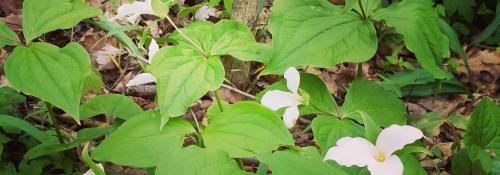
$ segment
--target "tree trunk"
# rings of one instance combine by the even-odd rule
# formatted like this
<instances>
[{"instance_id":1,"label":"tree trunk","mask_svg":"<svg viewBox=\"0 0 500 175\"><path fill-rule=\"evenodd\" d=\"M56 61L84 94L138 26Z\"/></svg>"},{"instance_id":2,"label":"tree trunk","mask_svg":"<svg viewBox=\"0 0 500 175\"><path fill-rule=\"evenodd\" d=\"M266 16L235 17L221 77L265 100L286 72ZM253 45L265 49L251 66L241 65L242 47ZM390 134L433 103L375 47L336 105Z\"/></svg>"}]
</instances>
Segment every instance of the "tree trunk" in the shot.
<instances>
[{"instance_id":1,"label":"tree trunk","mask_svg":"<svg viewBox=\"0 0 500 175\"><path fill-rule=\"evenodd\" d=\"M224 64L226 72L227 79L239 89L244 91L248 91L252 87L251 74L251 70L252 66L251 62L244 62L231 57L224 57L222 60ZM249 26L252 31L254 31L255 23L257 19L257 12L258 0L234 0L233 2L232 19L237 20L244 23Z\"/></svg>"}]
</instances>

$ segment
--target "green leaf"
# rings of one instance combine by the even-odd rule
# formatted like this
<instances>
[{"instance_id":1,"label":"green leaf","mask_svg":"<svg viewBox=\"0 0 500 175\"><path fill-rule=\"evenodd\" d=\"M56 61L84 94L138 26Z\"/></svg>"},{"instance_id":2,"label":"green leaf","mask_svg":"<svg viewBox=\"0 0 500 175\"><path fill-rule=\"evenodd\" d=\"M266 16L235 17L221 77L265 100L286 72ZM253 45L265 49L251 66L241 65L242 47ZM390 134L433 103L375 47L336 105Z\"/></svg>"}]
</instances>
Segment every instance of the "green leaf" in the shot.
<instances>
[{"instance_id":1,"label":"green leaf","mask_svg":"<svg viewBox=\"0 0 500 175\"><path fill-rule=\"evenodd\" d=\"M336 102L328 89L322 80L317 76L312 74L306 73L300 73L300 81L299 88L305 91L309 96L309 104L300 106L300 115L315 114L330 115L337 114L337 106ZM282 80L273 84L257 94L257 97L259 102L264 94L271 90L276 90L289 91L286 85L286 80Z\"/></svg>"},{"instance_id":2,"label":"green leaf","mask_svg":"<svg viewBox=\"0 0 500 175\"><path fill-rule=\"evenodd\" d=\"M314 137L314 141L318 144L321 149L321 152L324 153L330 148L336 145L336 143L340 138L345 137L364 137L364 131L363 127L350 120L346 119L341 120L335 117L331 117L319 116L314 119L311 124Z\"/></svg>"},{"instance_id":3,"label":"green leaf","mask_svg":"<svg viewBox=\"0 0 500 175\"><path fill-rule=\"evenodd\" d=\"M330 165L323 160L316 148L309 147L304 149L301 151L289 150L281 151L277 151L273 153L267 153L258 155L258 159L264 162L270 166L273 172L273 175L343 175L343 174L347 175L347 173L340 168Z\"/></svg>"},{"instance_id":4,"label":"green leaf","mask_svg":"<svg viewBox=\"0 0 500 175\"><path fill-rule=\"evenodd\" d=\"M417 118L417 119L414 126L421 130L427 137L431 137L436 136L440 133L440 128L446 121L444 117L437 113L433 112L431 112Z\"/></svg>"},{"instance_id":5,"label":"green leaf","mask_svg":"<svg viewBox=\"0 0 500 175\"><path fill-rule=\"evenodd\" d=\"M229 20L222 20L215 24L205 21L199 21L191 23L181 30L192 39L195 44L196 44L210 57L226 55L230 55L238 59L245 61L257 61L265 63L268 58L264 57L270 54L270 47L264 44L257 43L250 29L244 24L240 22ZM178 46L181 46L198 50L178 32L174 32L171 37L178 41Z\"/></svg>"},{"instance_id":6,"label":"green leaf","mask_svg":"<svg viewBox=\"0 0 500 175\"><path fill-rule=\"evenodd\" d=\"M460 129L465 130L467 126L468 122L470 118L471 117L466 117L458 115L450 115L452 116L448 116L447 121L455 127Z\"/></svg>"},{"instance_id":7,"label":"green leaf","mask_svg":"<svg viewBox=\"0 0 500 175\"><path fill-rule=\"evenodd\" d=\"M85 19L100 15L102 13L99 8L86 5L84 1L80 0L25 0L23 4L23 28L24 36L27 42L27 43L40 36L45 33L60 29L67 29L73 27L81 21Z\"/></svg>"},{"instance_id":8,"label":"green leaf","mask_svg":"<svg viewBox=\"0 0 500 175\"><path fill-rule=\"evenodd\" d=\"M467 148L473 145L477 145L484 149L490 149L496 152L496 153L500 153L500 107L497 106L495 102L488 98L483 98L481 102L477 105L473 112L470 120L467 127L464 137L464 142Z\"/></svg>"},{"instance_id":9,"label":"green leaf","mask_svg":"<svg viewBox=\"0 0 500 175\"><path fill-rule=\"evenodd\" d=\"M36 128L28 122L24 120L15 117L3 115L0 115L0 127L12 127L17 128L25 132L33 137L40 142L49 142L54 141L57 139L55 137L48 135L45 133Z\"/></svg>"},{"instance_id":10,"label":"green leaf","mask_svg":"<svg viewBox=\"0 0 500 175\"><path fill-rule=\"evenodd\" d=\"M199 10L197 9L199 9L204 6L202 4L198 4L198 5L188 7L184 6L182 6L181 5L180 10L177 14L177 18L184 18L189 16L187 15L194 14Z\"/></svg>"},{"instance_id":11,"label":"green leaf","mask_svg":"<svg viewBox=\"0 0 500 175\"><path fill-rule=\"evenodd\" d=\"M373 13L374 12L382 7L382 1L380 0L346 0L345 9L349 10L353 9L361 15L364 13L367 16L365 17L370 17ZM363 12L361 9L359 4L361 3L361 4L363 8Z\"/></svg>"},{"instance_id":12,"label":"green leaf","mask_svg":"<svg viewBox=\"0 0 500 175\"><path fill-rule=\"evenodd\" d=\"M465 149L461 149L461 150L454 154L451 160L451 172L455 175L470 175L471 173L471 165L472 163Z\"/></svg>"},{"instance_id":13,"label":"green leaf","mask_svg":"<svg viewBox=\"0 0 500 175\"><path fill-rule=\"evenodd\" d=\"M20 44L21 42L18 37L16 33L9 28L5 23L1 22L0 23L0 48L1 48L8 45L11 46L16 46Z\"/></svg>"},{"instance_id":14,"label":"green leaf","mask_svg":"<svg viewBox=\"0 0 500 175\"><path fill-rule=\"evenodd\" d=\"M449 57L449 42L447 37L439 30L438 23L438 16L433 9L433 2L430 0L403 0L402 2L394 3L388 7L377 11L373 14L373 19L379 21L385 21L389 27L394 27L396 31L402 34L407 48L415 54L418 61L424 69L430 72L435 77L441 79L445 79L450 76L445 71L441 69L442 59Z\"/></svg>"},{"instance_id":15,"label":"green leaf","mask_svg":"<svg viewBox=\"0 0 500 175\"><path fill-rule=\"evenodd\" d=\"M54 105L55 106L62 109L79 122L79 112L80 98L83 91L83 86L85 78L90 74L90 57L84 48L80 45L76 43L69 43L66 47L62 48L46 43L34 43L27 47L21 46L16 47L8 59L5 64L5 72L8 79L15 88L26 94L35 96Z\"/></svg>"},{"instance_id":16,"label":"green leaf","mask_svg":"<svg viewBox=\"0 0 500 175\"><path fill-rule=\"evenodd\" d=\"M499 29L500 23L500 3L497 3L496 12L497 10L496 15L492 22L490 23L472 43L472 45L475 45L480 43L486 40Z\"/></svg>"},{"instance_id":17,"label":"green leaf","mask_svg":"<svg viewBox=\"0 0 500 175\"><path fill-rule=\"evenodd\" d=\"M46 142L38 145L29 150L24 156L24 158L29 160L37 158L43 156L63 151L74 148L81 145L82 144L91 140L102 136L110 132L112 129L111 127L108 127L104 128L86 128L79 131L78 131L76 140L72 142L64 144L61 144L57 142Z\"/></svg>"},{"instance_id":18,"label":"green leaf","mask_svg":"<svg viewBox=\"0 0 500 175\"><path fill-rule=\"evenodd\" d=\"M82 160L89 166L93 173L93 174L98 175L106 175L103 169L102 169L95 163L93 161L90 156L88 152L88 149L89 143L86 143L82 151Z\"/></svg>"},{"instance_id":19,"label":"green leaf","mask_svg":"<svg viewBox=\"0 0 500 175\"><path fill-rule=\"evenodd\" d=\"M85 78L83 88L83 92L82 96L84 96L87 92L91 92L96 93L96 94L100 92L104 85L103 81L102 80L101 75L97 69L93 67L91 67L91 70L89 75Z\"/></svg>"},{"instance_id":20,"label":"green leaf","mask_svg":"<svg viewBox=\"0 0 500 175\"><path fill-rule=\"evenodd\" d=\"M412 155L410 154L405 154L407 155L400 156L400 158L403 163L404 171L403 170L403 175L428 175L428 174L425 169L421 166L420 162Z\"/></svg>"},{"instance_id":21,"label":"green leaf","mask_svg":"<svg viewBox=\"0 0 500 175\"><path fill-rule=\"evenodd\" d=\"M360 79L356 79L352 84L347 93L343 107L343 117L353 118L359 122L362 122L362 120L358 112L358 111L365 112L369 116L380 126L385 127L389 126L393 124L399 124L401 125L406 123L405 112L405 107L403 103L397 98L392 94L384 90L382 87L371 81Z\"/></svg>"},{"instance_id":22,"label":"green leaf","mask_svg":"<svg viewBox=\"0 0 500 175\"><path fill-rule=\"evenodd\" d=\"M160 118L156 113L149 111L141 114L128 120L124 123L97 147L93 152L92 156L95 160L112 162L119 165L146 168L156 166L161 157L165 156L164 154L172 150L176 150L181 148L184 142L184 136L189 133L194 132L194 128L187 122L180 118L170 120L163 129L159 129L160 122Z\"/></svg>"},{"instance_id":23,"label":"green leaf","mask_svg":"<svg viewBox=\"0 0 500 175\"><path fill-rule=\"evenodd\" d=\"M438 24L441 31L441 32L447 36L449 40L450 49L457 53L462 59L466 59L465 51L462 49L462 45L454 29L444 20L440 18L439 17Z\"/></svg>"},{"instance_id":24,"label":"green leaf","mask_svg":"<svg viewBox=\"0 0 500 175\"><path fill-rule=\"evenodd\" d=\"M381 129L375 122L372 118L372 117L365 113L366 112L358 111L362 119L364 125L365 131L365 135L364 133L365 138L369 140L372 143L376 143L376 141L380 132L381 132Z\"/></svg>"},{"instance_id":25,"label":"green leaf","mask_svg":"<svg viewBox=\"0 0 500 175\"><path fill-rule=\"evenodd\" d=\"M466 20L470 22L472 21L475 14L474 8L476 5L476 4L474 0L443 0L443 3L446 8L447 16L451 17L454 13L458 11L459 14L463 16Z\"/></svg>"},{"instance_id":26,"label":"green leaf","mask_svg":"<svg viewBox=\"0 0 500 175\"><path fill-rule=\"evenodd\" d=\"M10 87L4 86L5 87L0 87L0 108L16 104L26 101L26 98L14 89Z\"/></svg>"},{"instance_id":27,"label":"green leaf","mask_svg":"<svg viewBox=\"0 0 500 175\"><path fill-rule=\"evenodd\" d=\"M371 22L362 20L360 16L354 12L346 10L327 1L321 0L276 0L273 6L269 24L270 30L273 35L273 55L266 68L262 74L281 74L289 67L294 66L309 65L317 67L330 67L333 65L345 62L353 62L358 63L366 61L373 57L377 48L377 41L375 28Z\"/></svg>"},{"instance_id":28,"label":"green leaf","mask_svg":"<svg viewBox=\"0 0 500 175\"><path fill-rule=\"evenodd\" d=\"M271 110L259 104L251 102L241 102L225 108L223 112L212 118L202 134L206 148L219 149L227 151L232 158L242 158L251 157L260 152L270 152L282 145L295 145L291 135L281 119Z\"/></svg>"},{"instance_id":29,"label":"green leaf","mask_svg":"<svg viewBox=\"0 0 500 175\"><path fill-rule=\"evenodd\" d=\"M439 90L435 90L435 84L437 80L434 78L432 74L422 69L414 69L396 73L387 77L382 77L385 80L379 84L389 91L393 91L397 95L401 97L412 96L420 97L443 93L467 93L467 91L457 79L453 77L451 73L447 72L450 77L451 78L443 81Z\"/></svg>"},{"instance_id":30,"label":"green leaf","mask_svg":"<svg viewBox=\"0 0 500 175\"><path fill-rule=\"evenodd\" d=\"M151 7L152 7L154 12L155 12L157 17L163 18L167 17L169 10L170 6L166 3L161 0L152 0L151 3Z\"/></svg>"},{"instance_id":31,"label":"green leaf","mask_svg":"<svg viewBox=\"0 0 500 175\"><path fill-rule=\"evenodd\" d=\"M186 110L190 107L192 103L202 97L209 91L213 91L217 89L223 84L224 78L224 68L219 57L213 57L205 58L204 56L192 49L187 48L183 48L176 46L178 47L165 47L156 53L156 55L151 66L151 71L156 78L157 76L158 92L158 103L160 110L162 121L161 125L163 126L170 117L177 117L184 114Z\"/></svg>"},{"instance_id":32,"label":"green leaf","mask_svg":"<svg viewBox=\"0 0 500 175\"><path fill-rule=\"evenodd\" d=\"M124 120L128 120L137 115L141 114L143 111L140 106L139 106L132 100L126 96L119 94L108 94L94 97L89 100L83 104L80 108L80 119L83 120L93 117L99 114L107 114L105 115L116 117Z\"/></svg>"},{"instance_id":33,"label":"green leaf","mask_svg":"<svg viewBox=\"0 0 500 175\"><path fill-rule=\"evenodd\" d=\"M252 173L248 173L241 170L235 160L232 159L226 152L216 149L200 148L196 146L190 146L181 150L174 151L169 154L163 158L161 160L158 164L155 174L160 175L168 175L172 174L179 175L249 175Z\"/></svg>"}]
</instances>

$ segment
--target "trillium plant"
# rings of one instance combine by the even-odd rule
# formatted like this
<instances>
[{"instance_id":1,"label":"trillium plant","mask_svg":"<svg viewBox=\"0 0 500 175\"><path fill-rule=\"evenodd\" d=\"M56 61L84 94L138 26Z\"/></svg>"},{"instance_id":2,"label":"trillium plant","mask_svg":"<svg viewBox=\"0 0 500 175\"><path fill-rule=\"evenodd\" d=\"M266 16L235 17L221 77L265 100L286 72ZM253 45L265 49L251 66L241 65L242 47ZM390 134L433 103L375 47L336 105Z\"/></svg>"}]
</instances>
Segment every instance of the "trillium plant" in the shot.
<instances>
[{"instance_id":1,"label":"trillium plant","mask_svg":"<svg viewBox=\"0 0 500 175\"><path fill-rule=\"evenodd\" d=\"M447 69L452 66L449 49L463 51L453 30L438 14L439 8L430 0L400 0L391 2L379 0L345 0L344 4L336 5L327 0L274 0L271 9L265 33L273 35L270 43L257 42L254 29L244 23L255 23L256 19L244 22L230 19L232 7L241 7L241 1L225 0L194 1L166 0L105 1L99 7L82 0L22 0L22 25L12 26L0 20L0 67L0 95L0 175L73 174L96 175L117 174L108 167L122 166L157 175L346 175L350 174L395 175L426 175L430 172L448 171L452 174L498 174L500 149L500 109L497 101L486 97L480 101L475 98L466 102L476 106L470 118L430 113L418 118L410 115L406 104L399 98L408 96L414 90L422 96L461 91L460 84ZM396 47L394 57L403 49L417 60L400 67L400 58L391 58L395 65L385 65L380 74L393 74L392 70L410 69L390 76L382 82L363 76L362 64L375 56L379 43ZM228 61L262 67L254 75L249 71L245 80L254 78L260 83L250 84L248 92L241 89L230 78L235 69ZM108 36L92 45L105 41L104 47L94 50L84 38L76 40L72 37L103 30ZM441 128L455 131L452 150L444 157L440 150ZM351 76L351 68L339 73L329 69L343 63L359 65L357 77ZM60 42L48 39L62 32L72 34ZM248 11L268 11L264 0ZM155 86L149 96L134 91ZM422 167L421 161L440 162L434 167ZM105 71L97 67L111 62L115 67ZM107 43L108 37L114 38L112 44ZM233 93L244 97L233 99ZM10 28L22 26L21 31Z\"/></svg>"},{"instance_id":2,"label":"trillium plant","mask_svg":"<svg viewBox=\"0 0 500 175\"><path fill-rule=\"evenodd\" d=\"M285 111L283 115L283 120L285 124L288 128L292 128L296 123L296 122L299 117L299 105L305 104L307 106L309 98L306 93L299 94L300 75L296 68L290 67L285 71L284 76L286 80L286 84L289 91L287 92L279 90L270 90L263 96L261 100L261 104L275 111L281 108L285 108Z\"/></svg>"},{"instance_id":3,"label":"trillium plant","mask_svg":"<svg viewBox=\"0 0 500 175\"><path fill-rule=\"evenodd\" d=\"M407 125L403 126L395 125L391 125L391 126L382 130L376 141L375 145L366 139L358 137L354 138L350 137L344 137L338 140L335 146L329 149L324 159L327 160L335 160L338 164L350 167L354 165L359 167L363 167L367 166L372 175L402 175L404 169L403 164L398 156L394 155L395 151L402 149L405 145L410 144L420 139L425 135L418 129Z\"/></svg>"}]
</instances>

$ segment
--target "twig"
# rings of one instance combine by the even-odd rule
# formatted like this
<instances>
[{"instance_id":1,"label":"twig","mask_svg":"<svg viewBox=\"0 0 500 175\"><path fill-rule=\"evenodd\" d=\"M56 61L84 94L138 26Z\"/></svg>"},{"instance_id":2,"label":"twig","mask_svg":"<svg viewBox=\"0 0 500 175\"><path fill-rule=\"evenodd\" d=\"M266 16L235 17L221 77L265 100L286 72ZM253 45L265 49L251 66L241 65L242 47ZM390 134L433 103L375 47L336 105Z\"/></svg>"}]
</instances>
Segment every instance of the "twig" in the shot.
<instances>
[{"instance_id":1,"label":"twig","mask_svg":"<svg viewBox=\"0 0 500 175\"><path fill-rule=\"evenodd\" d=\"M255 96L240 90L231 86L224 84L221 86L231 91L235 92L251 99L256 100L257 98Z\"/></svg>"},{"instance_id":2,"label":"twig","mask_svg":"<svg viewBox=\"0 0 500 175\"><path fill-rule=\"evenodd\" d=\"M197 129L200 134L202 133L202 130L197 119L197 117L191 108L190 107L190 111L194 119Z\"/></svg>"}]
</instances>

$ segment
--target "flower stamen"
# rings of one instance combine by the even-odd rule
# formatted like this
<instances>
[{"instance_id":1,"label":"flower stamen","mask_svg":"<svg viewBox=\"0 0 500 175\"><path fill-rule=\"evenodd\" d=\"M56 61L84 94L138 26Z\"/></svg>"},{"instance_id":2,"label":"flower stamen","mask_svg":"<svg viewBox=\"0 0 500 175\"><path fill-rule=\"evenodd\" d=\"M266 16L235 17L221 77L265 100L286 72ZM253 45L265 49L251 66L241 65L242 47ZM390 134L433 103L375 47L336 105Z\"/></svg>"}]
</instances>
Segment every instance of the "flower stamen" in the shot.
<instances>
[{"instance_id":1,"label":"flower stamen","mask_svg":"<svg viewBox=\"0 0 500 175\"><path fill-rule=\"evenodd\" d=\"M382 151L381 150L377 150L375 157L375 159L379 162L384 162L387 158L386 154Z\"/></svg>"}]
</instances>

